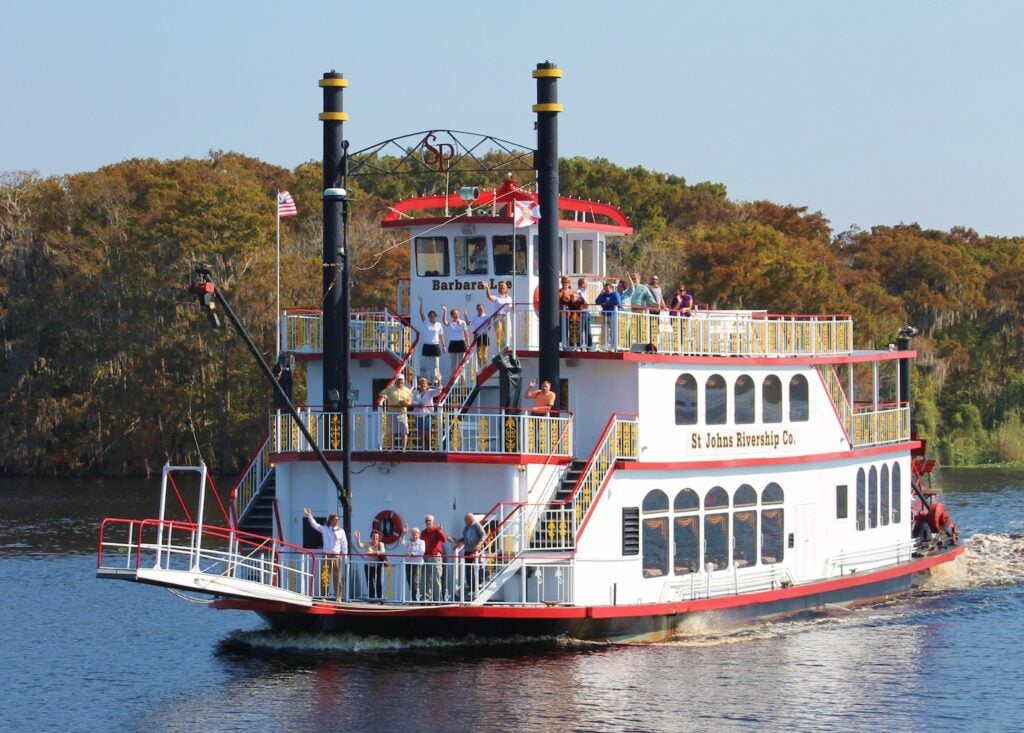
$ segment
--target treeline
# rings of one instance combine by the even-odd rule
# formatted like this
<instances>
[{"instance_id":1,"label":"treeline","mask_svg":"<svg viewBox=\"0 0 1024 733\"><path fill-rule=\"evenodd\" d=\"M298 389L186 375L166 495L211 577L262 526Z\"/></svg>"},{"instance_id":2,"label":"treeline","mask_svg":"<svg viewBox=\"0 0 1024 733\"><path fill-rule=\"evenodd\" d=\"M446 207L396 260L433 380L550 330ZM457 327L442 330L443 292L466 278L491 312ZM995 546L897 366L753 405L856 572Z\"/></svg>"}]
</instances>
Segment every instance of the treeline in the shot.
<instances>
[{"instance_id":1,"label":"treeline","mask_svg":"<svg viewBox=\"0 0 1024 733\"><path fill-rule=\"evenodd\" d=\"M290 189L300 214L282 223L281 306L318 307L321 295L321 169L317 162L286 170L234 153L213 152L205 160L131 160L88 173L47 178L19 172L0 175L0 392L5 418L0 424L0 472L35 475L132 474L156 472L164 462L204 461L219 473L241 469L266 428L270 392L241 342L229 329L211 330L186 288L195 265L206 262L268 360L273 356L275 336L275 189ZM911 224L835 233L820 212L765 201L731 202L722 183L698 183L641 168L624 169L600 158L561 161L561 189L565 194L617 203L637 229L610 254L612 271L658 272L667 288L684 282L700 301L716 308L763 308L774 313L851 313L858 347L885 346L903 324L918 327L915 422L945 462L965 464L1024 460L1021 414L1024 382L1024 238L981 237L972 230L930 231ZM444 181L424 175L350 178L353 304L372 308L393 301L395 281L408 273L406 234L378 228L387 203L411 195L443 190ZM457 172L448 185L497 185L498 178Z\"/></svg>"}]
</instances>

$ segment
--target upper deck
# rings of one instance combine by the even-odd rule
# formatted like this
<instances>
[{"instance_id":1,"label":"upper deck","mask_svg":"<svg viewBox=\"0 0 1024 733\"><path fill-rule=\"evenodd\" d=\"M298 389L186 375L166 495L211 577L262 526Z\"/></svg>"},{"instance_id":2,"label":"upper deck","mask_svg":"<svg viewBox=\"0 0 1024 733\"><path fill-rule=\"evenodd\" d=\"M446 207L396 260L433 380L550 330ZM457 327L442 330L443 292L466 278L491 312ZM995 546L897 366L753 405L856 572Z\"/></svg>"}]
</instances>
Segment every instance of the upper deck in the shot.
<instances>
[{"instance_id":1,"label":"upper deck","mask_svg":"<svg viewBox=\"0 0 1024 733\"><path fill-rule=\"evenodd\" d=\"M847 356L853 353L853 325L850 315L793 316L769 314L763 311L725 311L697 310L690 317L644 310L620 310L611 315L592 305L577 320L566 313L563 319L563 331L568 337L563 348L568 351L588 348L571 345L574 333L581 344L589 331L591 348L600 352L643 352L698 357L830 357ZM351 351L358 354L389 354L400 360L415 341L417 335L408 318L377 312L354 315L349 332ZM282 316L282 349L307 359L321 354L323 349L322 316L316 309L287 310ZM503 315L507 318L514 348L518 351L536 351L539 347L537 312L532 303L515 303Z\"/></svg>"}]
</instances>

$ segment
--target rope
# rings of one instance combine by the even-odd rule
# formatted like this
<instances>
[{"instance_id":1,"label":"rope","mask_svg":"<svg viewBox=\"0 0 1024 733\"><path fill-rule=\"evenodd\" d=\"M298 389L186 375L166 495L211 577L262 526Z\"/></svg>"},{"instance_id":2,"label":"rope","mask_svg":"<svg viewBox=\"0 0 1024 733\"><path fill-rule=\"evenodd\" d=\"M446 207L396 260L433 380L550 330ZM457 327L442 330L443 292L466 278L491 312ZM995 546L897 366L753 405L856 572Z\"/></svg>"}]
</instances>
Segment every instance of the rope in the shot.
<instances>
[{"instance_id":1,"label":"rope","mask_svg":"<svg viewBox=\"0 0 1024 733\"><path fill-rule=\"evenodd\" d=\"M187 595L175 589L167 587L166 590L180 599L192 603L199 605L208 605L213 603L213 599L206 600L194 598L194 597Z\"/></svg>"}]
</instances>

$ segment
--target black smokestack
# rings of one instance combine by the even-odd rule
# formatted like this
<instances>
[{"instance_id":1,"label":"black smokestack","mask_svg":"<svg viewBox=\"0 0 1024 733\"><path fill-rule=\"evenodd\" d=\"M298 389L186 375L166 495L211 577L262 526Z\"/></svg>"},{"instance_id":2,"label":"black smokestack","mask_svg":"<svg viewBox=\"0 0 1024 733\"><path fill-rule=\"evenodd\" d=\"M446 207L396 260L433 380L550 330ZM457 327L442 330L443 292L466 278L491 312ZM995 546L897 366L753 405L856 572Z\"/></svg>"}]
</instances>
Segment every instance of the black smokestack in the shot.
<instances>
[{"instance_id":1,"label":"black smokestack","mask_svg":"<svg viewBox=\"0 0 1024 733\"><path fill-rule=\"evenodd\" d=\"M539 295L540 299L539 318L539 380L549 380L555 393L560 395L560 327L557 296L560 256L558 244L559 194L557 120L563 106L557 102L557 82L563 72L553 63L545 62L537 65L532 75L537 81L537 103L532 107L537 116L537 148L535 159L540 210L538 255L539 261Z\"/></svg>"}]
</instances>

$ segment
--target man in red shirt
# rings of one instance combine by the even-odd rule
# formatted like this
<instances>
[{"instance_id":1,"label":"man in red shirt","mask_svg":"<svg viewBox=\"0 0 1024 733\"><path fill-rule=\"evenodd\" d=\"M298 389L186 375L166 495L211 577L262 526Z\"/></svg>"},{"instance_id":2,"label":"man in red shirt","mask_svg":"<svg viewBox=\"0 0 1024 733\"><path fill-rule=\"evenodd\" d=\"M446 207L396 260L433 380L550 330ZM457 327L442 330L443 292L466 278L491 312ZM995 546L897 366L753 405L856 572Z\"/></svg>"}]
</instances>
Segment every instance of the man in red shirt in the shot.
<instances>
[{"instance_id":1,"label":"man in red shirt","mask_svg":"<svg viewBox=\"0 0 1024 733\"><path fill-rule=\"evenodd\" d=\"M434 524L434 517L427 514L424 518L424 528L421 534L421 538L424 542L425 599L429 601L443 601L442 584L443 545L448 539L441 526Z\"/></svg>"}]
</instances>

